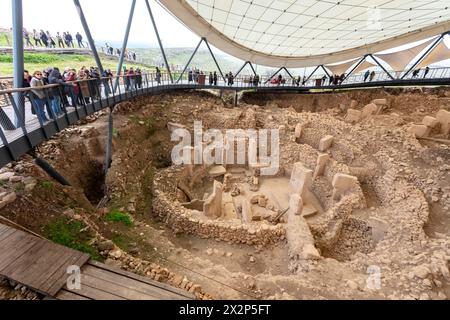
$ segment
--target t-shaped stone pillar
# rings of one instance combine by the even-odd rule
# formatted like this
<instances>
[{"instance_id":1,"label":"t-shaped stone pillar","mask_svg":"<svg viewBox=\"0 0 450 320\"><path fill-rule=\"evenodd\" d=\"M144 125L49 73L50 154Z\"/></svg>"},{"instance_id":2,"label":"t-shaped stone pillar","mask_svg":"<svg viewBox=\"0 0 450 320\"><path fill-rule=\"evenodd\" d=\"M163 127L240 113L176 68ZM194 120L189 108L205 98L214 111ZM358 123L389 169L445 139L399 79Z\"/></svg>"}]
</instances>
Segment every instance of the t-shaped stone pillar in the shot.
<instances>
[{"instance_id":1,"label":"t-shaped stone pillar","mask_svg":"<svg viewBox=\"0 0 450 320\"><path fill-rule=\"evenodd\" d=\"M294 164L291 176L289 187L289 193L290 195L294 194L298 194L302 197L304 197L305 193L310 190L312 185L313 179L313 171L305 167L302 163L299 162Z\"/></svg>"},{"instance_id":2,"label":"t-shaped stone pillar","mask_svg":"<svg viewBox=\"0 0 450 320\"><path fill-rule=\"evenodd\" d=\"M214 182L213 193L205 200L203 208L204 212L204 213L207 217L214 218L218 218L222 216L222 196L223 188L221 183L215 180Z\"/></svg>"},{"instance_id":3,"label":"t-shaped stone pillar","mask_svg":"<svg viewBox=\"0 0 450 320\"><path fill-rule=\"evenodd\" d=\"M352 176L340 173L339 173L334 176L332 183L333 189L333 200L335 201L339 201L342 196L353 189L358 185L358 181L357 177Z\"/></svg>"}]
</instances>

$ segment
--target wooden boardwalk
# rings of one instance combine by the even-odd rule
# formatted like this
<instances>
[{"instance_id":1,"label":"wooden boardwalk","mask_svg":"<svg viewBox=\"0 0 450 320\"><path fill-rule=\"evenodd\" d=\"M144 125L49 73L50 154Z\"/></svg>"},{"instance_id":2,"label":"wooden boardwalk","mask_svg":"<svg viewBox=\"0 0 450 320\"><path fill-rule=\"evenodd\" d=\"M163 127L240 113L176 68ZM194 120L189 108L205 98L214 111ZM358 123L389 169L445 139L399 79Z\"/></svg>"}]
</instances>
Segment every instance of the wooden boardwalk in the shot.
<instances>
[{"instance_id":1,"label":"wooden boardwalk","mask_svg":"<svg viewBox=\"0 0 450 320\"><path fill-rule=\"evenodd\" d=\"M0 224L0 276L21 284L43 295L48 299L67 300L180 300L195 299L194 295L182 290L115 268L90 260L89 256L85 254L34 236L7 226ZM79 290L72 290L67 287L67 279L71 276L67 272L69 266L78 266L81 271L81 286Z\"/></svg>"}]
</instances>

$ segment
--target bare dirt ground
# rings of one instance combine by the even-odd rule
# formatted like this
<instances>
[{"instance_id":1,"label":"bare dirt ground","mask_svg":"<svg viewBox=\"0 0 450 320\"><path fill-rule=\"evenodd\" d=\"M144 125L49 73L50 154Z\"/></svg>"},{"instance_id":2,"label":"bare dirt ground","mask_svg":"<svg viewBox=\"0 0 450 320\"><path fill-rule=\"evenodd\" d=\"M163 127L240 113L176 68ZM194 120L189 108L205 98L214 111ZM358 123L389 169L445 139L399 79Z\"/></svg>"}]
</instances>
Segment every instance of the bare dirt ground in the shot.
<instances>
[{"instance_id":1,"label":"bare dirt ground","mask_svg":"<svg viewBox=\"0 0 450 320\"><path fill-rule=\"evenodd\" d=\"M434 116L438 110L450 110L450 91L445 89L378 90L307 95L269 95L245 94L238 108L232 108L217 97L197 92L161 95L119 105L114 115L114 154L112 167L106 180L107 190L101 189L101 168L103 161L107 117L104 112L82 126L70 129L40 147L38 152L72 183L72 188L48 187L48 177L27 158L2 170L1 175L11 171L23 179L4 180L0 186L0 194L14 192L17 198L0 209L1 215L41 234L45 234L45 227L60 215L82 220L104 238L114 241L115 249L99 250L108 264L132 263L116 253L117 247L140 262L148 261L168 270L168 282L179 287L198 285L209 297L217 299L402 299L442 300L450 297L450 145L443 143L419 140L407 132L412 123L420 123L425 116ZM317 134L332 134L336 140L329 151L331 157L344 164L359 178L367 204L367 209L356 210L351 216L359 221L381 221L382 226L379 237L351 223L345 225L337 245L322 252L321 259L303 264L294 272L289 267L291 262L286 241L267 246L238 245L175 232L152 212L153 191L152 184L154 173L171 165L170 153L173 146L167 122L180 123L191 129L195 120L202 120L205 127L222 129L248 127L266 128L285 127L283 162L296 162L297 144L290 141L297 123L307 126L305 140L300 140L299 145L317 148L307 137ZM358 102L356 109L360 110L374 99L388 99L388 107L380 114L362 123L348 124L344 119L353 99ZM105 220L107 213L114 210L127 214L133 222L132 226ZM377 266L381 273L381 288L373 289L367 286L371 274L367 268ZM99 210L95 207L105 191L108 199L107 207ZM255 112L255 124L248 124L245 120L248 108ZM157 279L161 274L154 274L154 267L148 274ZM91 243L98 248L99 240Z\"/></svg>"}]
</instances>

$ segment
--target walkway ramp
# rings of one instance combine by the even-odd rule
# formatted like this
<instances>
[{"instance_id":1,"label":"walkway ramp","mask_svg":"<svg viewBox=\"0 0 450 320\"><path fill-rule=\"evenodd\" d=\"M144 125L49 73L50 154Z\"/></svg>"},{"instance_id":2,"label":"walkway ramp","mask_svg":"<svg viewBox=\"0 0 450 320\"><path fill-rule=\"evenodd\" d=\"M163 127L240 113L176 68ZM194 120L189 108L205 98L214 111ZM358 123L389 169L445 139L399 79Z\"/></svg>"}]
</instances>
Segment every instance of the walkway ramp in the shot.
<instances>
[{"instance_id":1,"label":"walkway ramp","mask_svg":"<svg viewBox=\"0 0 450 320\"><path fill-rule=\"evenodd\" d=\"M7 226L0 224L0 277L14 281L43 295L48 299L67 300L182 300L195 299L194 295L182 290L115 268L91 260L88 255L37 237ZM67 287L67 281L70 275L67 271L69 266L78 266L81 271L81 290L72 290Z\"/></svg>"}]
</instances>

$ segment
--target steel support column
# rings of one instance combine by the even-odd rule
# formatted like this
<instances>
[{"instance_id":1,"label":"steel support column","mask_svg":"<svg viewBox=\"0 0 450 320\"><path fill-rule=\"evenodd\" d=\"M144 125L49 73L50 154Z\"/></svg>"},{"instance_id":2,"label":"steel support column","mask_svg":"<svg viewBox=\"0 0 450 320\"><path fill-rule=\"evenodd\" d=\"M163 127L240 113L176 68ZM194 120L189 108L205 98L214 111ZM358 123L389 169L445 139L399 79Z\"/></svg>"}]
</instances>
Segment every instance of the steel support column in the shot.
<instances>
[{"instance_id":1,"label":"steel support column","mask_svg":"<svg viewBox=\"0 0 450 320\"><path fill-rule=\"evenodd\" d=\"M224 81L226 81L226 80L220 67L214 55L206 38L203 38L203 40L205 43L218 69Z\"/></svg>"},{"instance_id":2,"label":"steel support column","mask_svg":"<svg viewBox=\"0 0 450 320\"><path fill-rule=\"evenodd\" d=\"M283 68L286 72L291 78L292 80L296 80L295 79L292 75L285 66L284 68L283 66Z\"/></svg>"},{"instance_id":3,"label":"steel support column","mask_svg":"<svg viewBox=\"0 0 450 320\"><path fill-rule=\"evenodd\" d=\"M382 65L372 54L369 54L369 55L382 70L392 79L390 80L395 80L395 79Z\"/></svg>"},{"instance_id":4,"label":"steel support column","mask_svg":"<svg viewBox=\"0 0 450 320\"><path fill-rule=\"evenodd\" d=\"M364 56L350 71L345 77L344 80L348 78L361 64L365 61L368 55L364 55Z\"/></svg>"},{"instance_id":5,"label":"steel support column","mask_svg":"<svg viewBox=\"0 0 450 320\"><path fill-rule=\"evenodd\" d=\"M274 77L282 70L283 70L284 67L282 67L276 71L270 78L267 78L269 79L265 81L265 84L269 82Z\"/></svg>"},{"instance_id":6,"label":"steel support column","mask_svg":"<svg viewBox=\"0 0 450 320\"><path fill-rule=\"evenodd\" d=\"M236 72L235 77L236 77L241 73L239 72L243 72L242 71L249 62L247 62L249 61L245 62L243 66Z\"/></svg>"},{"instance_id":7,"label":"steel support column","mask_svg":"<svg viewBox=\"0 0 450 320\"><path fill-rule=\"evenodd\" d=\"M251 62L250 61L248 62L255 76L257 75L257 74Z\"/></svg>"},{"instance_id":8,"label":"steel support column","mask_svg":"<svg viewBox=\"0 0 450 320\"><path fill-rule=\"evenodd\" d=\"M113 130L113 108L110 108L109 112L108 121L108 128L106 145L105 154L104 171L104 175L105 179L106 179L110 166L111 168L112 158L112 150Z\"/></svg>"},{"instance_id":9,"label":"steel support column","mask_svg":"<svg viewBox=\"0 0 450 320\"><path fill-rule=\"evenodd\" d=\"M101 74L102 75L104 71L99 55L96 48L95 43L93 39L88 25L83 11L80 3L79 0L73 0L75 5L81 22L85 33L92 51L95 60Z\"/></svg>"},{"instance_id":10,"label":"steel support column","mask_svg":"<svg viewBox=\"0 0 450 320\"><path fill-rule=\"evenodd\" d=\"M304 82L305 82L306 85L306 81L307 83L310 79L320 67L323 67L323 65L318 65L320 66L317 66L314 70L308 77Z\"/></svg>"},{"instance_id":11,"label":"steel support column","mask_svg":"<svg viewBox=\"0 0 450 320\"><path fill-rule=\"evenodd\" d=\"M329 79L331 76L327 70L324 65L319 66L324 70L325 73L328 77Z\"/></svg>"},{"instance_id":12,"label":"steel support column","mask_svg":"<svg viewBox=\"0 0 450 320\"><path fill-rule=\"evenodd\" d=\"M24 56L23 33L23 17L22 0L12 0L13 36L13 53L14 79L13 83L15 88L22 88L24 80ZM24 124L25 120L25 106L24 97L23 93L15 93L14 98L20 114L15 114L14 117L15 126L19 127Z\"/></svg>"},{"instance_id":13,"label":"steel support column","mask_svg":"<svg viewBox=\"0 0 450 320\"><path fill-rule=\"evenodd\" d=\"M443 34L441 34L438 38L424 53L411 67L401 78L402 79L404 79L419 63L439 44L439 42L443 40L445 33Z\"/></svg>"},{"instance_id":14,"label":"steel support column","mask_svg":"<svg viewBox=\"0 0 450 320\"><path fill-rule=\"evenodd\" d=\"M125 33L123 42L122 44L122 48L117 69L117 75L120 75L122 68L123 63L125 56L125 51L127 47L130 32L134 14L136 4L136 0L132 0L132 2L128 20ZM116 79L113 90L115 93L119 84L120 77Z\"/></svg>"},{"instance_id":15,"label":"steel support column","mask_svg":"<svg viewBox=\"0 0 450 320\"><path fill-rule=\"evenodd\" d=\"M162 55L172 84L174 83L173 77L168 62L162 43L154 17L149 3L148 0L145 0L148 11L154 28L157 38Z\"/></svg>"},{"instance_id":16,"label":"steel support column","mask_svg":"<svg viewBox=\"0 0 450 320\"><path fill-rule=\"evenodd\" d=\"M183 76L191 62L198 50L200 46L203 41L203 37L198 44L190 58L184 68L177 81L177 83L181 80Z\"/></svg>"}]
</instances>

